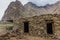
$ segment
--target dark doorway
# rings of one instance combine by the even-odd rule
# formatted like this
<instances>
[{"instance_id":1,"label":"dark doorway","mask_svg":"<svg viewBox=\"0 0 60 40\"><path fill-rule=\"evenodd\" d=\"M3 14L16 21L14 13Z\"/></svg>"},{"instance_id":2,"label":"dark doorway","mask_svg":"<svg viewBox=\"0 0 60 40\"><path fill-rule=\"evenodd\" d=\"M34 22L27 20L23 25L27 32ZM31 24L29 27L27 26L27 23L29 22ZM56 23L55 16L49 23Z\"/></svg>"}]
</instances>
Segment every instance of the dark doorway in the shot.
<instances>
[{"instance_id":1,"label":"dark doorway","mask_svg":"<svg viewBox=\"0 0 60 40\"><path fill-rule=\"evenodd\" d=\"M27 33L29 32L29 22L24 22L24 32Z\"/></svg>"},{"instance_id":2,"label":"dark doorway","mask_svg":"<svg viewBox=\"0 0 60 40\"><path fill-rule=\"evenodd\" d=\"M52 23L47 23L47 33L49 34L53 34L52 25Z\"/></svg>"}]
</instances>

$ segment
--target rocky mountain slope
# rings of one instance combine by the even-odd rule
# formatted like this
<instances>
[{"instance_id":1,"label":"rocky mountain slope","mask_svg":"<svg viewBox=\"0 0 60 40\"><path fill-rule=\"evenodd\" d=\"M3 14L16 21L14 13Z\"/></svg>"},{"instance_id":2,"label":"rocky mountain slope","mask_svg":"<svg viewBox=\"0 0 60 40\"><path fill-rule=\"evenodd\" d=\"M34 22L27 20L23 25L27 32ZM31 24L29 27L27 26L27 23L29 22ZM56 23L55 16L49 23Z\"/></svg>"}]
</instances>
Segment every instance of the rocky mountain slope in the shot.
<instances>
[{"instance_id":1,"label":"rocky mountain slope","mask_svg":"<svg viewBox=\"0 0 60 40\"><path fill-rule=\"evenodd\" d=\"M24 8L20 1L14 1L16 2L11 2L6 10L4 15L2 19L3 21L6 20L11 20L15 18L19 18L23 12L24 10Z\"/></svg>"},{"instance_id":2,"label":"rocky mountain slope","mask_svg":"<svg viewBox=\"0 0 60 40\"><path fill-rule=\"evenodd\" d=\"M46 6L41 6L39 7L34 4L31 2L29 2L23 6L20 1L14 1L16 2L11 2L6 10L4 15L2 19L3 20L12 20L16 18L29 17L38 16L46 14L60 14L60 2L58 2L54 4L48 5L50 4L44 5Z\"/></svg>"},{"instance_id":3,"label":"rocky mountain slope","mask_svg":"<svg viewBox=\"0 0 60 40\"><path fill-rule=\"evenodd\" d=\"M58 4L58 2L54 4L48 5L50 4L44 5L46 6L41 6L39 7L34 4L30 2L28 3L23 7L27 8L25 9L26 11L25 12L27 13L24 13L28 16L37 16L47 14L60 14L59 9L60 11L60 1ZM25 14L24 16L26 17Z\"/></svg>"}]
</instances>

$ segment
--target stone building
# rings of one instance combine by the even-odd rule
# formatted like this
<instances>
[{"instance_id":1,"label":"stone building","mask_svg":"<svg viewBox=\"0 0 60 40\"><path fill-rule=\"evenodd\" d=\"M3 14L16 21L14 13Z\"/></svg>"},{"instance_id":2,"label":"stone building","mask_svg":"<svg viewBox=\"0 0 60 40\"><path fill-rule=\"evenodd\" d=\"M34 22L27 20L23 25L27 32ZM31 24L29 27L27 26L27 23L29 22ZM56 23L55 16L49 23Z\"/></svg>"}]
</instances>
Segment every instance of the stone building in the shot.
<instances>
[{"instance_id":1,"label":"stone building","mask_svg":"<svg viewBox=\"0 0 60 40\"><path fill-rule=\"evenodd\" d=\"M56 4L49 5L49 4L45 6L41 6L39 7L34 4L30 2L29 2L23 6L20 1L14 1L16 2L11 2L6 11L5 10L5 14L2 19L2 20L5 24L6 21L7 23L10 22L14 23L14 25L13 30L17 30L18 29L22 36L23 35L28 35L33 36L46 37L50 37L56 39L54 38L59 39L60 39L60 2L54 3Z\"/></svg>"}]
</instances>

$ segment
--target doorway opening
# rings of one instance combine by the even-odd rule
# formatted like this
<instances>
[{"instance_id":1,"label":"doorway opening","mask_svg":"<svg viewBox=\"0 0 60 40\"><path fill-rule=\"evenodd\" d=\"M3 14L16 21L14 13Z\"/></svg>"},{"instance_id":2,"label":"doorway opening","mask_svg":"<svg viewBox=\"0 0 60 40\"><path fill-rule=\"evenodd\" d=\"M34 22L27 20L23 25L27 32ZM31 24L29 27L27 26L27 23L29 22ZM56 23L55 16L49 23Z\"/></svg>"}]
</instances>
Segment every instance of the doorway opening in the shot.
<instances>
[{"instance_id":1,"label":"doorway opening","mask_svg":"<svg viewBox=\"0 0 60 40\"><path fill-rule=\"evenodd\" d=\"M29 32L29 22L24 22L24 32L27 33Z\"/></svg>"},{"instance_id":2,"label":"doorway opening","mask_svg":"<svg viewBox=\"0 0 60 40\"><path fill-rule=\"evenodd\" d=\"M49 34L53 34L53 32L52 23L47 23L47 33Z\"/></svg>"}]
</instances>

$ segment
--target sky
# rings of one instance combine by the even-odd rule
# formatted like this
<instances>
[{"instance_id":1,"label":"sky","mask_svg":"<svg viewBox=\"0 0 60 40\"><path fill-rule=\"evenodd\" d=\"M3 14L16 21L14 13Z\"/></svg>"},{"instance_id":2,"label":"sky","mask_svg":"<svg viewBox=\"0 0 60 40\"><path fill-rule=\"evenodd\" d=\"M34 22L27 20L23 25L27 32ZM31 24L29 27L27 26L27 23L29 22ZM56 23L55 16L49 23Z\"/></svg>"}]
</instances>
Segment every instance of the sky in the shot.
<instances>
[{"instance_id":1,"label":"sky","mask_svg":"<svg viewBox=\"0 0 60 40\"><path fill-rule=\"evenodd\" d=\"M28 2L32 2L38 6L43 6L47 4L53 4L57 2L58 1L60 0L20 0L18 1L22 1L21 2L23 5L27 3ZM10 3L10 2L15 1L17 0L0 0L0 20L1 20L3 16L5 11Z\"/></svg>"}]
</instances>

